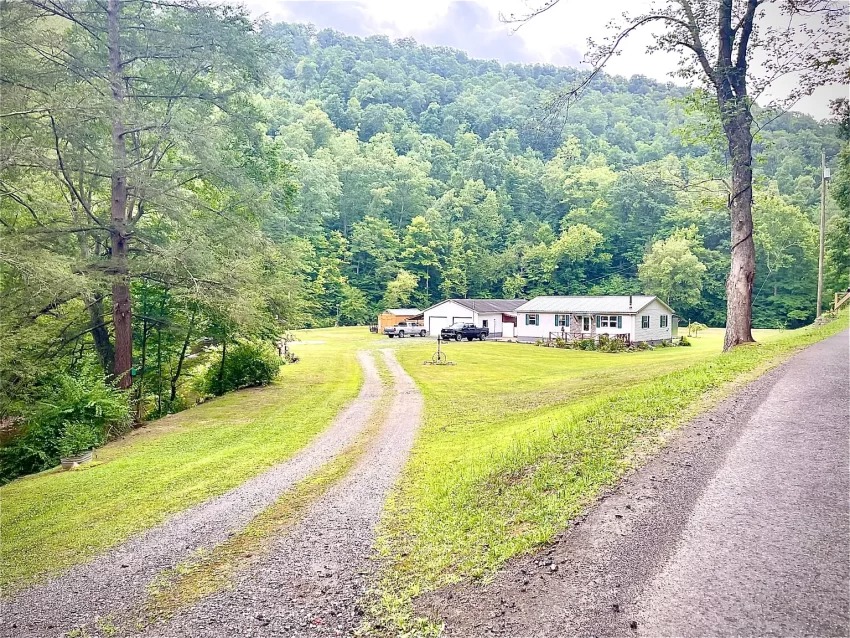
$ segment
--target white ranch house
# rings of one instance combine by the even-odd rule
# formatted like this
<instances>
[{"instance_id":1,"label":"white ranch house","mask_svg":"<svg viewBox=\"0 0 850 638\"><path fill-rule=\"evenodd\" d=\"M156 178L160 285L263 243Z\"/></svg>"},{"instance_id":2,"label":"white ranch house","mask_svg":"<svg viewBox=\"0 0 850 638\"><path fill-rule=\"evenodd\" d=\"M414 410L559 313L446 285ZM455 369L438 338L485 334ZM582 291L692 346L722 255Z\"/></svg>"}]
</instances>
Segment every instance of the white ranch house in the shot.
<instances>
[{"instance_id":1,"label":"white ranch house","mask_svg":"<svg viewBox=\"0 0 850 638\"><path fill-rule=\"evenodd\" d=\"M457 322L466 322L488 327L490 336L512 338L516 337L517 316L516 309L527 301L523 299L449 299L438 303L425 310L423 314L424 324L430 335L438 336L441 329Z\"/></svg>"},{"instance_id":2,"label":"white ranch house","mask_svg":"<svg viewBox=\"0 0 850 638\"><path fill-rule=\"evenodd\" d=\"M602 334L627 338L629 342L643 342L656 343L671 339L677 335L677 319L672 308L655 296L629 295L625 296L539 296L516 308L518 321L516 335L519 340L528 341L540 339L546 340L561 337L568 340L585 339L595 339Z\"/></svg>"}]
</instances>

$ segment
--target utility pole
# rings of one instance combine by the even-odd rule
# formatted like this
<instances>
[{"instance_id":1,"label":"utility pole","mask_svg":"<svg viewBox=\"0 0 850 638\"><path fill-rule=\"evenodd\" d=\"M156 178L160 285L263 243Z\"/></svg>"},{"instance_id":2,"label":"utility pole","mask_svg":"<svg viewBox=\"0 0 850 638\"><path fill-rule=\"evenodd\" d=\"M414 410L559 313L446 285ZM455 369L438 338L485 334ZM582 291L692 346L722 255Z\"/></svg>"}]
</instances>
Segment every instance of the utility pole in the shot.
<instances>
[{"instance_id":1,"label":"utility pole","mask_svg":"<svg viewBox=\"0 0 850 638\"><path fill-rule=\"evenodd\" d=\"M826 213L826 193L827 185L830 175L825 163L825 153L822 151L822 173L821 196L820 219L819 251L818 268L817 298L816 317L820 317L822 312L823 283L824 273L824 257L825 235Z\"/></svg>"}]
</instances>

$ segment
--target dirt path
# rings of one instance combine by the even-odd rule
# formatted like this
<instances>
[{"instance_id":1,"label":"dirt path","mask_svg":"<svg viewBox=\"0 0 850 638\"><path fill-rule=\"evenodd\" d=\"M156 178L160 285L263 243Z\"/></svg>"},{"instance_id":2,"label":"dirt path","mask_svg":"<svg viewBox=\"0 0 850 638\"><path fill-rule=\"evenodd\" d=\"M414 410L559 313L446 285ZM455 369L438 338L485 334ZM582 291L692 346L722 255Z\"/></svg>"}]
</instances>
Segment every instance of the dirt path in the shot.
<instances>
[{"instance_id":1,"label":"dirt path","mask_svg":"<svg viewBox=\"0 0 850 638\"><path fill-rule=\"evenodd\" d=\"M382 386L371 354L359 352L358 360L364 372L364 383L358 396L341 412L330 426L293 457L224 494L171 517L166 521L85 564L73 568L55 579L22 591L3 602L2 635L43 637L60 635L69 630L92 623L97 617L126 611L139 602L149 584L161 571L175 566L199 549L212 547L226 539L233 531L240 529L287 490L345 449L368 424L382 394Z\"/></svg>"},{"instance_id":2,"label":"dirt path","mask_svg":"<svg viewBox=\"0 0 850 638\"><path fill-rule=\"evenodd\" d=\"M515 638L578 636L847 635L850 613L850 519L847 497L850 486L850 420L848 416L848 333L843 333L810 347L682 429L663 453L631 477L561 536L538 553L511 561L488 586L465 585L433 593L418 600L418 612L446 621L446 636L508 636Z\"/></svg>"},{"instance_id":3,"label":"dirt path","mask_svg":"<svg viewBox=\"0 0 850 638\"><path fill-rule=\"evenodd\" d=\"M149 628L145 635L163 637L197 637L338 635L350 633L360 622L358 604L374 568L372 560L374 533L387 495L405 463L421 419L423 400L414 383L388 349L383 354L394 380L393 396L386 419L379 433L352 471L312 506L300 523L276 541L267 556L239 576L233 589L219 593L180 613L167 624Z\"/></svg>"}]
</instances>

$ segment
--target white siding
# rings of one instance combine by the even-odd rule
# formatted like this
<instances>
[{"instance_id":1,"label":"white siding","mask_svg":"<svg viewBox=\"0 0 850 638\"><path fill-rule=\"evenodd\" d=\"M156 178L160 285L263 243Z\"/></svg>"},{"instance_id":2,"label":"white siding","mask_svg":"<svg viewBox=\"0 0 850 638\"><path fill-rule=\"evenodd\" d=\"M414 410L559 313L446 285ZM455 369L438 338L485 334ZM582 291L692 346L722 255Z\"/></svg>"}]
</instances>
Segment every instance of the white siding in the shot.
<instances>
[{"instance_id":1,"label":"white siding","mask_svg":"<svg viewBox=\"0 0 850 638\"><path fill-rule=\"evenodd\" d=\"M648 305L637 313L635 320L636 329L634 339L636 341L655 341L668 340L672 338L672 329L671 329L673 318L671 312L655 299ZM641 316L649 316L649 329L642 329ZM660 317L665 314L668 318L668 325L662 329L660 326Z\"/></svg>"},{"instance_id":2,"label":"white siding","mask_svg":"<svg viewBox=\"0 0 850 638\"><path fill-rule=\"evenodd\" d=\"M622 317L621 324L621 328L602 327L596 328L596 335L606 334L610 336L620 335L624 334L629 335L630 339L634 341L634 316L628 315L618 315ZM594 318L594 326L595 324L595 316Z\"/></svg>"},{"instance_id":3,"label":"white siding","mask_svg":"<svg viewBox=\"0 0 850 638\"><path fill-rule=\"evenodd\" d=\"M431 336L437 337L441 329L457 321L472 321L472 311L452 301L445 301L425 311L424 316L424 322Z\"/></svg>"},{"instance_id":4,"label":"white siding","mask_svg":"<svg viewBox=\"0 0 850 638\"><path fill-rule=\"evenodd\" d=\"M424 322L432 336L438 336L440 329L456 322L462 322L473 323L478 326L482 326L482 319L488 319L489 323L490 333L501 332L502 328L501 321L501 313L478 313L453 301L445 301L424 312Z\"/></svg>"},{"instance_id":5,"label":"white siding","mask_svg":"<svg viewBox=\"0 0 850 638\"><path fill-rule=\"evenodd\" d=\"M555 313L538 313L540 326L526 326L526 315L536 313L518 313L518 321L515 335L519 338L532 339L542 338L547 340L552 332L561 332L561 327L555 325ZM634 317L629 315L622 315L622 328L601 327L595 328L595 315L591 315L591 331L597 334L607 334L611 336L622 334L627 334L634 341ZM565 326L564 331L569 333L569 326ZM583 315L574 315L578 317Z\"/></svg>"},{"instance_id":6,"label":"white siding","mask_svg":"<svg viewBox=\"0 0 850 638\"><path fill-rule=\"evenodd\" d=\"M500 335L503 331L502 318L502 312L496 313L476 313L476 317L474 323L478 326L482 326L485 319L488 323L489 332L490 336Z\"/></svg>"},{"instance_id":7,"label":"white siding","mask_svg":"<svg viewBox=\"0 0 850 638\"><path fill-rule=\"evenodd\" d=\"M540 338L545 339L549 337L550 332L560 331L560 327L556 327L554 321L554 314L542 313L537 313L539 317L539 325L526 325L526 316L533 313L517 313L517 323L516 334L517 338L526 339L535 339Z\"/></svg>"}]
</instances>

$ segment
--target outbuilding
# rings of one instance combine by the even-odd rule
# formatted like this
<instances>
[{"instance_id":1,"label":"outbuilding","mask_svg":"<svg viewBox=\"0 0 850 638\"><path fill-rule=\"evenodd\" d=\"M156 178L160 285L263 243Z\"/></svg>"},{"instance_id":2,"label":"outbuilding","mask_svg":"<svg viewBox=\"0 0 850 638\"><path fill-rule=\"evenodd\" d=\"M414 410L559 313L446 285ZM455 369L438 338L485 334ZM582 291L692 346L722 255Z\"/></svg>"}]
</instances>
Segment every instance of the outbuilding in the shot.
<instances>
[{"instance_id":1,"label":"outbuilding","mask_svg":"<svg viewBox=\"0 0 850 638\"><path fill-rule=\"evenodd\" d=\"M676 320L673 309L655 296L637 295L619 296L539 296L521 305L516 310L518 319L517 332L518 339L528 341L540 339L548 340L560 337L568 340L595 339L600 335L617 336L631 343L640 342L656 343L673 339L673 325Z\"/></svg>"},{"instance_id":2,"label":"outbuilding","mask_svg":"<svg viewBox=\"0 0 850 638\"><path fill-rule=\"evenodd\" d=\"M439 335L441 329L457 322L473 323L478 326L488 328L490 337L504 337L511 338L515 337L517 318L516 309L527 301L523 299L447 299L428 308L423 313L425 326L431 336Z\"/></svg>"},{"instance_id":3,"label":"outbuilding","mask_svg":"<svg viewBox=\"0 0 850 638\"><path fill-rule=\"evenodd\" d=\"M387 309L378 316L378 332L383 334L383 329L387 327L395 326L402 322L408 321L422 314L421 310L414 308L398 308L396 309Z\"/></svg>"}]
</instances>

